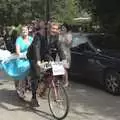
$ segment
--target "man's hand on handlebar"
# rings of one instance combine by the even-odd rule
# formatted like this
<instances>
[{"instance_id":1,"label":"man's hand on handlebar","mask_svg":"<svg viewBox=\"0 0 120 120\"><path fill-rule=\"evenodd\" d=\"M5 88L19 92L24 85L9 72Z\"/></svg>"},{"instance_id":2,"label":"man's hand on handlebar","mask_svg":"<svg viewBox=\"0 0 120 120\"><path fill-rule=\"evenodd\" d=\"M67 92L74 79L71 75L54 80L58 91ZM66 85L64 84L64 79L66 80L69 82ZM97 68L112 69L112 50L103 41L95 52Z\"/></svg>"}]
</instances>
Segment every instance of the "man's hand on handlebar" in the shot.
<instances>
[{"instance_id":1,"label":"man's hand on handlebar","mask_svg":"<svg viewBox=\"0 0 120 120\"><path fill-rule=\"evenodd\" d=\"M43 62L39 61L37 61L37 65L40 67L44 66L44 65L48 64L48 62L44 62L43 60Z\"/></svg>"},{"instance_id":2,"label":"man's hand on handlebar","mask_svg":"<svg viewBox=\"0 0 120 120\"><path fill-rule=\"evenodd\" d=\"M40 68L41 62L41 61L37 61L37 64Z\"/></svg>"}]
</instances>

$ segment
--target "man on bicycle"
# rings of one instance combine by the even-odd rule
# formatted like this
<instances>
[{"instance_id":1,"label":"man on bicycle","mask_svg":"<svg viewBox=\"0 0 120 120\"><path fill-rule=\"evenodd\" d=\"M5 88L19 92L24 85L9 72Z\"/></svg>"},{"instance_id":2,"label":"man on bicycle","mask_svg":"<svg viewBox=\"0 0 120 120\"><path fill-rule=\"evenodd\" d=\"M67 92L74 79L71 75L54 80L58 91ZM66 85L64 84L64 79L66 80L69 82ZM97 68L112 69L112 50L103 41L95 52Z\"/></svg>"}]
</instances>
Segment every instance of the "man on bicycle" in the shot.
<instances>
[{"instance_id":1,"label":"man on bicycle","mask_svg":"<svg viewBox=\"0 0 120 120\"><path fill-rule=\"evenodd\" d=\"M62 49L61 50L61 45L58 39L59 33L59 25L56 23L51 23L50 26L49 30L48 41L46 40L44 35L43 35L39 32L35 34L34 39L31 45L28 50L27 56L30 62L31 70L31 74L32 80L31 80L32 96L31 104L34 108L35 107L39 106L36 96L36 92L39 78L40 78L40 69L41 61L44 60L45 62L46 58L46 55L50 55L53 59L54 61L56 57L57 52L62 60L64 59L64 53Z\"/></svg>"}]
</instances>

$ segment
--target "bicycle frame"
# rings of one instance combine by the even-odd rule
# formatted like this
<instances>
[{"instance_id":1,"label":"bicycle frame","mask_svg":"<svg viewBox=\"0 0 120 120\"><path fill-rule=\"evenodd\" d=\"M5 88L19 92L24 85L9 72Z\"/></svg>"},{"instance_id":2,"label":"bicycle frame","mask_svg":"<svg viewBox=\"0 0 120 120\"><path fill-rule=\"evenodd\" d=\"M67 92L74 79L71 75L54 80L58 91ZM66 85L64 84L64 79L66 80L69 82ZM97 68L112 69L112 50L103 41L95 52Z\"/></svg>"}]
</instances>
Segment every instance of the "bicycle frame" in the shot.
<instances>
[{"instance_id":1,"label":"bicycle frame","mask_svg":"<svg viewBox=\"0 0 120 120\"><path fill-rule=\"evenodd\" d=\"M55 78L59 76L54 76L52 75L52 71L44 73L48 76L46 77L45 75L45 80L46 78L45 82L46 80L48 87L47 85L48 88L52 87L54 91L54 92L55 97L54 95L56 101L58 98L58 92L56 83L57 83L59 82L55 80L58 80Z\"/></svg>"},{"instance_id":2,"label":"bicycle frame","mask_svg":"<svg viewBox=\"0 0 120 120\"><path fill-rule=\"evenodd\" d=\"M51 113L52 113L55 118L63 120L61 119L64 119L67 115L69 110L69 106L68 97L65 89L60 82L61 82L62 78L60 78L64 76L64 75L61 69L58 69L58 71L53 67L55 66L53 66L49 68L44 70L43 68L43 72L44 73L43 78L42 76L43 80L45 87L44 85L44 89L43 91L45 92L47 87L48 89L49 87L48 97L48 101ZM55 109L52 107L57 107L58 109L59 110L65 111L63 112L65 113L61 112L63 113L59 115L61 116L57 115L60 113L57 114ZM58 67L56 66L54 67L59 68L59 65ZM62 109L61 105L64 106Z\"/></svg>"}]
</instances>

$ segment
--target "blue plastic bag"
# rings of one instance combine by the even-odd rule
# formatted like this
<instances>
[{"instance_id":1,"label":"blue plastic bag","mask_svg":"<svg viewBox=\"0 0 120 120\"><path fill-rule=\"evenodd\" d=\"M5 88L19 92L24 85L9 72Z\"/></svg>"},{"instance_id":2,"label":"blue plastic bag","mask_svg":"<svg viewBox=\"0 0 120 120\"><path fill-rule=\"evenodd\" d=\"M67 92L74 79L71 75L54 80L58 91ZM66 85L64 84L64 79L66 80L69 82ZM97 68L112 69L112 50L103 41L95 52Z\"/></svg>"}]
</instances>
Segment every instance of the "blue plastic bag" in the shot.
<instances>
[{"instance_id":1,"label":"blue plastic bag","mask_svg":"<svg viewBox=\"0 0 120 120\"><path fill-rule=\"evenodd\" d=\"M2 71L3 67L2 65L2 61L0 59L0 71Z\"/></svg>"},{"instance_id":2,"label":"blue plastic bag","mask_svg":"<svg viewBox=\"0 0 120 120\"><path fill-rule=\"evenodd\" d=\"M6 61L2 63L2 69L8 76L13 78L15 80L24 80L27 75L28 75L30 68L29 60L22 58L19 58L15 59L11 59Z\"/></svg>"}]
</instances>

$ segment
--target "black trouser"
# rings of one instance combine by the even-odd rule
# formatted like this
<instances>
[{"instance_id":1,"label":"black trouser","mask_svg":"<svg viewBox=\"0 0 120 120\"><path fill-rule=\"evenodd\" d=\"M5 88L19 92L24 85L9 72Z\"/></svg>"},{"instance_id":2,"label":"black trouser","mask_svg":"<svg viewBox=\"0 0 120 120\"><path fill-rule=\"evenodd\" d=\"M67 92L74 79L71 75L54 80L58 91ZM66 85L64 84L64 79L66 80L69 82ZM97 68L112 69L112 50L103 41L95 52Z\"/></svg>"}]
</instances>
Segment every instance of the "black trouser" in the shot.
<instances>
[{"instance_id":1,"label":"black trouser","mask_svg":"<svg viewBox=\"0 0 120 120\"><path fill-rule=\"evenodd\" d=\"M30 61L31 73L30 72L31 76L31 84L32 94L32 98L35 99L36 99L36 92L38 85L38 81L40 78L40 67L37 66L37 62L34 60L28 60ZM53 56L52 57L50 55L46 54L45 57L42 58L42 60L49 61L49 60L53 60L53 58L51 58L54 57L55 60L56 54L52 54Z\"/></svg>"},{"instance_id":2,"label":"black trouser","mask_svg":"<svg viewBox=\"0 0 120 120\"><path fill-rule=\"evenodd\" d=\"M40 70L36 63L36 61L32 60L30 60L31 74L30 72L31 76L31 84L32 94L32 98L35 99L36 99L36 92L38 85L38 81L40 77L40 73L39 70Z\"/></svg>"}]
</instances>

